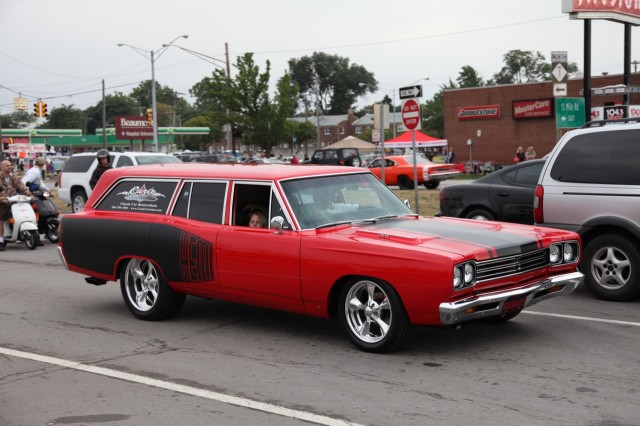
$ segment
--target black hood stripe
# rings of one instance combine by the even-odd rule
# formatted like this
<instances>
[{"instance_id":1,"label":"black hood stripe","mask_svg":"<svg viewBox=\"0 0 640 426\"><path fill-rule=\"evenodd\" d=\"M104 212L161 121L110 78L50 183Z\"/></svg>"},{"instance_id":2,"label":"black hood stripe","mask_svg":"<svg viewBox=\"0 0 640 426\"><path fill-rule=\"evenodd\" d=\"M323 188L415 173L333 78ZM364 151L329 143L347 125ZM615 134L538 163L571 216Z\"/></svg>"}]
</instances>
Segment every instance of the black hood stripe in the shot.
<instances>
[{"instance_id":1,"label":"black hood stripe","mask_svg":"<svg viewBox=\"0 0 640 426\"><path fill-rule=\"evenodd\" d=\"M427 236L440 239L462 242L486 249L490 258L516 255L542 248L541 240L523 234L511 232L500 224L478 222L454 221L443 219L431 219L405 220L401 219L380 223L380 226L389 229Z\"/></svg>"}]
</instances>

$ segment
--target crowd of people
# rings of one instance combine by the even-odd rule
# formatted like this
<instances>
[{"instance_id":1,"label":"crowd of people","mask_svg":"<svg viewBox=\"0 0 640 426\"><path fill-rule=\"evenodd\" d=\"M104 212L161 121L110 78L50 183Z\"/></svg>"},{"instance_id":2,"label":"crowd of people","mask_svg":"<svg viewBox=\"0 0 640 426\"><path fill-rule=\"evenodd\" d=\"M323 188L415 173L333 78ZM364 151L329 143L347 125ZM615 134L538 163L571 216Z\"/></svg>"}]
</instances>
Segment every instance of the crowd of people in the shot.
<instances>
[{"instance_id":1,"label":"crowd of people","mask_svg":"<svg viewBox=\"0 0 640 426\"><path fill-rule=\"evenodd\" d=\"M518 147L515 154L513 161L516 163L534 159L536 158L536 153L533 147L534 146L528 146L525 152L522 147Z\"/></svg>"}]
</instances>

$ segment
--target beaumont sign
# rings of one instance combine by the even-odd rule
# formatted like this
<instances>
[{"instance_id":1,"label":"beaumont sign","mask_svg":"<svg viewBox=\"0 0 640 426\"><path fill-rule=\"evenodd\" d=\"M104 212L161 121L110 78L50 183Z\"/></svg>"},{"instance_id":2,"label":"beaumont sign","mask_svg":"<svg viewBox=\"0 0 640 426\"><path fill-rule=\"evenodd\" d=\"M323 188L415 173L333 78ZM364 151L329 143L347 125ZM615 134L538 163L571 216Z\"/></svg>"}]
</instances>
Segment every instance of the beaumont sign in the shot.
<instances>
[{"instance_id":1,"label":"beaumont sign","mask_svg":"<svg viewBox=\"0 0 640 426\"><path fill-rule=\"evenodd\" d=\"M147 118L143 116L115 116L115 131L117 139L153 139L153 127L148 122Z\"/></svg>"}]
</instances>

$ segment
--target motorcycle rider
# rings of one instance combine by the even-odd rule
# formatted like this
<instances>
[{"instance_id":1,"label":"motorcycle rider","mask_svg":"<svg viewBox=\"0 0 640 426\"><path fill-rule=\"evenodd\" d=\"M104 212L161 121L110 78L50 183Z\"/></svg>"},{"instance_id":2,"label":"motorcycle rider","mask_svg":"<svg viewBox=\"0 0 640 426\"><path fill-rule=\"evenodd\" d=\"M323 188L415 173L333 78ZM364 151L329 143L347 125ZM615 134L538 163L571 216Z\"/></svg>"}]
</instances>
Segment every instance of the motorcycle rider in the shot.
<instances>
[{"instance_id":1,"label":"motorcycle rider","mask_svg":"<svg viewBox=\"0 0 640 426\"><path fill-rule=\"evenodd\" d=\"M99 149L96 155L98 160L98 164L96 168L93 172L92 176L89 183L92 190L96 185L103 173L108 170L113 168L110 162L109 150L105 149Z\"/></svg>"},{"instance_id":2,"label":"motorcycle rider","mask_svg":"<svg viewBox=\"0 0 640 426\"><path fill-rule=\"evenodd\" d=\"M27 171L21 180L23 184L27 185L28 188L33 191L40 190L50 192L48 188L42 180L42 170L46 163L45 157L37 157L34 162L34 166ZM39 247L43 245L42 241L38 239L37 244Z\"/></svg>"},{"instance_id":3,"label":"motorcycle rider","mask_svg":"<svg viewBox=\"0 0 640 426\"><path fill-rule=\"evenodd\" d=\"M6 244L3 237L4 233L4 221L11 219L11 206L7 199L13 195L20 194L33 197L31 193L28 189L13 172L13 166L10 160L3 160L0 164L0 185L3 190L3 194L4 198L0 202L0 251L4 251Z\"/></svg>"},{"instance_id":4,"label":"motorcycle rider","mask_svg":"<svg viewBox=\"0 0 640 426\"><path fill-rule=\"evenodd\" d=\"M42 180L42 170L46 163L46 160L42 157L37 157L34 163L34 167L30 168L24 175L22 179L22 183L26 185L32 184L42 190L50 192L48 188Z\"/></svg>"}]
</instances>

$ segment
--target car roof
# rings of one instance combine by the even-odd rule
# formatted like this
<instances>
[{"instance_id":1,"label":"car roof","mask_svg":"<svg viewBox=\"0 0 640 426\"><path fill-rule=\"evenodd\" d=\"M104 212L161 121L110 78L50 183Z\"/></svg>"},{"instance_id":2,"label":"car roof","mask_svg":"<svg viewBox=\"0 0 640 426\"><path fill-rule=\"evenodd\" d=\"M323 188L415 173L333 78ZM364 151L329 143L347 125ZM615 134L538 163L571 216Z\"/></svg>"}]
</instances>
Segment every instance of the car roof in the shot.
<instances>
[{"instance_id":1,"label":"car roof","mask_svg":"<svg viewBox=\"0 0 640 426\"><path fill-rule=\"evenodd\" d=\"M309 165L292 166L288 164L274 164L270 167L257 167L247 164L236 163L214 164L188 162L190 163L168 163L119 168L112 169L106 172L115 179L126 177L188 178L217 179L238 179L277 180L294 178L341 174L370 173L366 168L346 168L341 166Z\"/></svg>"},{"instance_id":2,"label":"car roof","mask_svg":"<svg viewBox=\"0 0 640 426\"><path fill-rule=\"evenodd\" d=\"M111 155L126 155L128 154L140 156L138 155L169 155L169 154L161 152L133 151L119 152L115 151L109 151L110 156ZM79 153L75 153L71 155L73 156L96 156L97 152L83 152Z\"/></svg>"}]
</instances>

